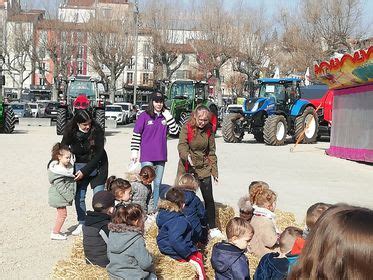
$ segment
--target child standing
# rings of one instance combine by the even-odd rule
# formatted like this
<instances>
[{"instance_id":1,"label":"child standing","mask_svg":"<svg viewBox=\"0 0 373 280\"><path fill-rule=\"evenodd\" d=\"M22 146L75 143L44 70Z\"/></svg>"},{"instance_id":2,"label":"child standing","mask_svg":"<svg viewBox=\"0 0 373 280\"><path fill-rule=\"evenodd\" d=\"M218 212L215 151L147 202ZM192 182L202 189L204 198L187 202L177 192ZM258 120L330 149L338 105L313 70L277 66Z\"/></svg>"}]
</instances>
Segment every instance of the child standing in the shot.
<instances>
[{"instance_id":1,"label":"child standing","mask_svg":"<svg viewBox=\"0 0 373 280\"><path fill-rule=\"evenodd\" d=\"M111 219L115 203L115 197L111 192L105 191L100 191L93 196L92 205L94 211L87 211L85 223L83 226L83 245L85 258L87 263L104 267L108 265L109 261L107 254L107 245L109 233L108 225Z\"/></svg>"},{"instance_id":2,"label":"child standing","mask_svg":"<svg viewBox=\"0 0 373 280\"><path fill-rule=\"evenodd\" d=\"M71 206L76 192L76 183L74 180L74 169L71 160L71 153L69 147L63 144L57 143L52 147L52 156L50 161L48 164L48 177L51 185L48 192L48 201L50 206L57 209L57 216L54 228L49 237L53 240L66 240L67 236L60 232L65 220L67 216L67 211L66 206Z\"/></svg>"},{"instance_id":3,"label":"child standing","mask_svg":"<svg viewBox=\"0 0 373 280\"><path fill-rule=\"evenodd\" d=\"M159 204L159 212L156 221L158 228L157 244L161 253L166 255L181 262L189 262L195 266L197 270L200 279L206 279L203 263L203 258L201 253L197 249L193 243L192 238L193 230L190 224L182 212L182 210L185 204L184 195L182 191L176 188L170 188L166 194L166 200L162 200Z\"/></svg>"},{"instance_id":4,"label":"child standing","mask_svg":"<svg viewBox=\"0 0 373 280\"><path fill-rule=\"evenodd\" d=\"M112 193L115 197L115 205L126 202L130 201L131 195L131 185L128 181L121 178L117 178L116 176L111 176L107 179L106 184L106 189Z\"/></svg>"},{"instance_id":5,"label":"child standing","mask_svg":"<svg viewBox=\"0 0 373 280\"><path fill-rule=\"evenodd\" d=\"M183 191L185 200L185 205L182 210L183 213L193 229L192 240L194 244L201 243L203 244L207 242L208 229L207 228L207 218L205 209L203 204L199 198L196 194L199 186L198 182L192 174L185 173L181 176L176 187Z\"/></svg>"},{"instance_id":6,"label":"child standing","mask_svg":"<svg viewBox=\"0 0 373 280\"><path fill-rule=\"evenodd\" d=\"M154 201L153 201L151 185L156 175L154 167L150 166L145 166L141 168L139 175L139 180L131 183L132 189L132 193L131 202L138 204L142 207L143 211L148 214L152 214L154 210Z\"/></svg>"},{"instance_id":7,"label":"child standing","mask_svg":"<svg viewBox=\"0 0 373 280\"><path fill-rule=\"evenodd\" d=\"M152 257L146 248L145 241L143 236L144 228L144 221L143 212L140 205L134 204L125 205L121 204L116 209L112 221L108 226L110 231L108 243L108 255L110 262L107 267L110 277L114 279L155 279L155 275L152 273L153 263Z\"/></svg>"},{"instance_id":8,"label":"child standing","mask_svg":"<svg viewBox=\"0 0 373 280\"><path fill-rule=\"evenodd\" d=\"M254 233L253 229L249 222L239 217L235 217L228 222L226 229L226 234L229 242L222 241L214 245L211 258L211 264L215 271L215 279L250 279L250 275L248 261L245 253Z\"/></svg>"},{"instance_id":9,"label":"child standing","mask_svg":"<svg viewBox=\"0 0 373 280\"><path fill-rule=\"evenodd\" d=\"M279 239L280 253L269 253L263 256L260 261L257 268L254 276L254 280L264 280L268 279L275 280L282 280L287 278L290 263L293 256L289 254L293 246L296 239L302 236L303 232L301 229L294 227L287 227L281 234Z\"/></svg>"},{"instance_id":10,"label":"child standing","mask_svg":"<svg viewBox=\"0 0 373 280\"><path fill-rule=\"evenodd\" d=\"M250 246L252 251L257 257L261 258L266 254L277 250L278 240L278 236L279 232L276 227L275 220L276 216L274 212L276 205L276 201L277 197L275 193L271 190L261 185L257 185L252 188L250 194L250 201L252 202L254 210L254 216L252 217L251 224L253 227L255 232Z\"/></svg>"}]
</instances>

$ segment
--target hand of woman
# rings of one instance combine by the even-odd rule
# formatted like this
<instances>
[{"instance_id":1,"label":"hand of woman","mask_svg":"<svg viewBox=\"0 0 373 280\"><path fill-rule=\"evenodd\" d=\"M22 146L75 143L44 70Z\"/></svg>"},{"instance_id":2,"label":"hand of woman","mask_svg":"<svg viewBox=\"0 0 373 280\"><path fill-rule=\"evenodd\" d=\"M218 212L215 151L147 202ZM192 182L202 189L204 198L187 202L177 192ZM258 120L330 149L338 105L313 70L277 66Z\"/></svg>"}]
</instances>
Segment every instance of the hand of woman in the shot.
<instances>
[{"instance_id":1,"label":"hand of woman","mask_svg":"<svg viewBox=\"0 0 373 280\"><path fill-rule=\"evenodd\" d=\"M75 176L74 180L77 181L78 181L84 178L84 174L79 170L75 175Z\"/></svg>"},{"instance_id":2,"label":"hand of woman","mask_svg":"<svg viewBox=\"0 0 373 280\"><path fill-rule=\"evenodd\" d=\"M218 177L213 177L215 185L216 184L217 186L218 182Z\"/></svg>"},{"instance_id":3,"label":"hand of woman","mask_svg":"<svg viewBox=\"0 0 373 280\"><path fill-rule=\"evenodd\" d=\"M136 150L132 150L131 152L131 156L130 160L136 163L138 160L138 151Z\"/></svg>"},{"instance_id":4,"label":"hand of woman","mask_svg":"<svg viewBox=\"0 0 373 280\"><path fill-rule=\"evenodd\" d=\"M190 166L194 166L194 164L191 158L191 156L189 153L187 158L190 165Z\"/></svg>"},{"instance_id":5,"label":"hand of woman","mask_svg":"<svg viewBox=\"0 0 373 280\"><path fill-rule=\"evenodd\" d=\"M172 119L173 116L172 115L170 111L166 109L162 112L162 114L167 121L171 119Z\"/></svg>"}]
</instances>

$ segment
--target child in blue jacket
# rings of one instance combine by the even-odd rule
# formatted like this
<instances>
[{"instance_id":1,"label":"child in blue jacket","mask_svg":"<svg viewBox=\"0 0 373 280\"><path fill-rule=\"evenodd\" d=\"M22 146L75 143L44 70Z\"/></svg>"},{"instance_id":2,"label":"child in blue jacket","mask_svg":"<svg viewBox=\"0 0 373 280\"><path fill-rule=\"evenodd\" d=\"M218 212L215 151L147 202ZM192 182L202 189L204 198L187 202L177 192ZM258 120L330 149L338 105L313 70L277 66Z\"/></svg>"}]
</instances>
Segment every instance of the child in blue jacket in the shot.
<instances>
[{"instance_id":1,"label":"child in blue jacket","mask_svg":"<svg viewBox=\"0 0 373 280\"><path fill-rule=\"evenodd\" d=\"M158 206L158 215L156 221L158 228L157 244L161 253L166 255L181 262L189 262L195 266L199 275L199 279L206 279L204 270L202 253L201 254L193 243L192 238L193 231L192 227L185 216L182 212L185 202L184 193L177 188L170 188L166 194L166 200L161 201Z\"/></svg>"},{"instance_id":2,"label":"child in blue jacket","mask_svg":"<svg viewBox=\"0 0 373 280\"><path fill-rule=\"evenodd\" d=\"M227 222L226 233L228 240L228 242L223 241L215 244L212 251L211 262L213 268L215 272L215 279L219 280L222 279L241 279L250 280L250 274L248 260L245 253L254 233L254 231L250 223L242 218L236 217Z\"/></svg>"},{"instance_id":3,"label":"child in blue jacket","mask_svg":"<svg viewBox=\"0 0 373 280\"><path fill-rule=\"evenodd\" d=\"M208 232L207 225L207 218L205 209L203 204L199 198L196 194L199 186L198 182L192 174L185 173L181 176L178 181L177 188L183 191L185 200L185 205L182 210L185 216L192 227L193 232L192 235L192 241L196 244L200 243L204 244L207 243L207 236Z\"/></svg>"},{"instance_id":4,"label":"child in blue jacket","mask_svg":"<svg viewBox=\"0 0 373 280\"><path fill-rule=\"evenodd\" d=\"M288 273L289 269L289 265L292 263L295 256L290 254L290 252L297 238L302 237L303 232L301 229L294 227L287 227L281 234L279 240L280 249L280 253L274 252L266 254L262 257L258 265L254 275L254 280L264 280L268 279L277 280L283 280L287 278Z\"/></svg>"}]
</instances>

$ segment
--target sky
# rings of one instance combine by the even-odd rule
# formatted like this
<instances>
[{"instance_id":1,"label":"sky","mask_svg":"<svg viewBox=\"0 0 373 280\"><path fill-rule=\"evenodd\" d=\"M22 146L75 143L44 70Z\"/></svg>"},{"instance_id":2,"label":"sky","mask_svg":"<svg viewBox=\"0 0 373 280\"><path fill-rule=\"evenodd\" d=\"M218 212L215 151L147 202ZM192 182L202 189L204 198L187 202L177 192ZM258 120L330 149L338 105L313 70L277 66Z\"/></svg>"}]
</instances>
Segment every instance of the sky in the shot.
<instances>
[{"instance_id":1,"label":"sky","mask_svg":"<svg viewBox=\"0 0 373 280\"><path fill-rule=\"evenodd\" d=\"M302 0L228 0L224 2L227 6L227 8L233 8L237 3L241 1L249 6L258 7L262 6L267 12L269 16L275 15L277 11L283 7L286 7L292 9L296 9L300 4ZM58 6L61 0L21 0L22 7L33 8L39 8L48 10L51 15L55 14ZM369 32L368 36L373 36L373 28L371 28L373 25L373 0L361 0L363 7L362 22L365 30ZM163 1L161 0L139 0L140 6L150 1ZM176 1L181 1L187 5L193 1L189 0L173 0Z\"/></svg>"}]
</instances>

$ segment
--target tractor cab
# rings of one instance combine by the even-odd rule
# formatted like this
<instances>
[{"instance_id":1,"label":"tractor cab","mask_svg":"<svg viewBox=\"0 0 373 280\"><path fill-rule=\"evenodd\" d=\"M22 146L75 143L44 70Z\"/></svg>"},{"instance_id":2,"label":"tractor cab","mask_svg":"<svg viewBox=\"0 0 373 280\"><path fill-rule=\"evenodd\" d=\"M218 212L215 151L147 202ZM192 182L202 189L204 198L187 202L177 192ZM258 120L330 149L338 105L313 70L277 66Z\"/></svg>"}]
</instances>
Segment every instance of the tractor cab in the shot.
<instances>
[{"instance_id":1,"label":"tractor cab","mask_svg":"<svg viewBox=\"0 0 373 280\"><path fill-rule=\"evenodd\" d=\"M208 86L207 82L202 81L188 80L176 80L171 84L167 93L167 99L166 104L171 110L171 112L178 123L182 125L189 117L191 112L200 104L206 105L211 111L211 112L217 116L217 106L208 99Z\"/></svg>"}]
</instances>

